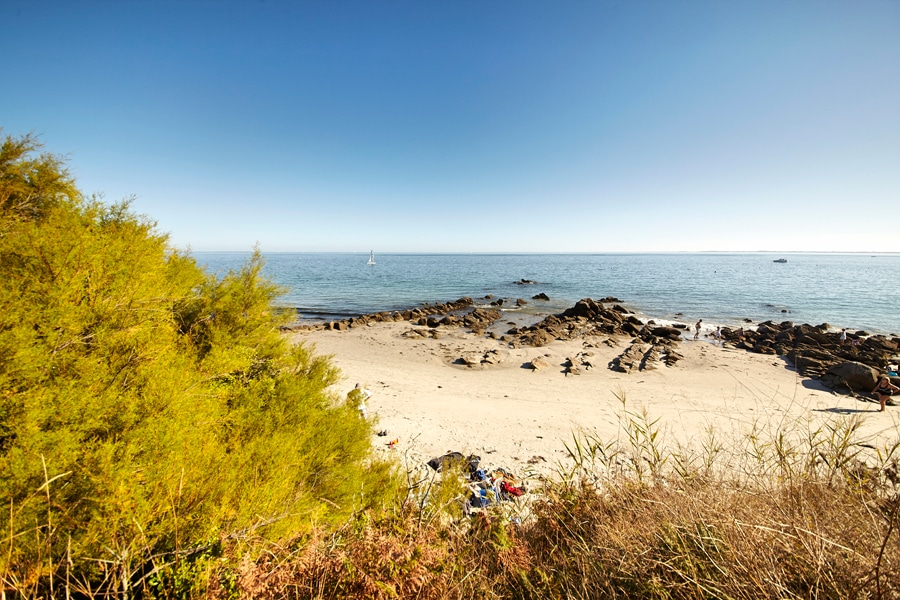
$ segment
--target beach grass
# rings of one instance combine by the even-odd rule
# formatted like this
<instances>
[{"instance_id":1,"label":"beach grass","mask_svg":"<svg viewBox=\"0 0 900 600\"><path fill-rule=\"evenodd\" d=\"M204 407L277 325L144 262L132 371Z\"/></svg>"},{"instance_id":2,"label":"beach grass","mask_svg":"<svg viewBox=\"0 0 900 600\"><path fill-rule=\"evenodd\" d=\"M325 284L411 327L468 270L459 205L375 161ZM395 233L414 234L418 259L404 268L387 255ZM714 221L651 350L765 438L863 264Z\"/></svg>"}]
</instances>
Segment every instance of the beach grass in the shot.
<instances>
[{"instance_id":1,"label":"beach grass","mask_svg":"<svg viewBox=\"0 0 900 600\"><path fill-rule=\"evenodd\" d=\"M215 583L209 591L214 597L229 593L258 598L810 598L893 598L900 594L900 491L897 487L897 444L876 448L857 436L854 419L837 420L812 431L792 422L777 430L755 429L733 445L716 439L712 432L693 449L667 450L655 421L643 410L632 411L622 402L622 437L612 442L576 432L567 448L575 466L562 470L525 501L505 503L471 516L459 515L464 494L458 473L425 481L412 476L410 494L386 511L361 513L341 528L277 547L257 561L232 567L229 590Z\"/></svg>"}]
</instances>

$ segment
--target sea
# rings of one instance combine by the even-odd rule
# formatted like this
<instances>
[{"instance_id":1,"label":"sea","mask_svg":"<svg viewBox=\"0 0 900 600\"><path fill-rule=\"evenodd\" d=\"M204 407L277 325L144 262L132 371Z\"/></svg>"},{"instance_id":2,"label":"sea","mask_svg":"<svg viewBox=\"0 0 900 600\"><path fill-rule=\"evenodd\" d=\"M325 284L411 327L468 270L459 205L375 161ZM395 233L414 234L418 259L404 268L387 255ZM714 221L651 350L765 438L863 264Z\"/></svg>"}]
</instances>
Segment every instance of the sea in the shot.
<instances>
[{"instance_id":1,"label":"sea","mask_svg":"<svg viewBox=\"0 0 900 600\"><path fill-rule=\"evenodd\" d=\"M615 297L625 306L646 319L691 324L702 318L706 327L743 325L767 321L817 324L828 323L831 327L891 335L900 334L900 254L783 253L523 254L432 254L398 253L374 254L375 265L368 264L369 252L361 253L265 253L264 275L285 290L279 304L296 310L299 322L316 322L451 301L468 295L484 306L501 298L510 322L524 323L565 310L580 299ZM246 264L250 254L235 252L193 252L194 260L219 277ZM527 302L523 307L513 306L520 297ZM543 292L550 300L532 299Z\"/></svg>"}]
</instances>

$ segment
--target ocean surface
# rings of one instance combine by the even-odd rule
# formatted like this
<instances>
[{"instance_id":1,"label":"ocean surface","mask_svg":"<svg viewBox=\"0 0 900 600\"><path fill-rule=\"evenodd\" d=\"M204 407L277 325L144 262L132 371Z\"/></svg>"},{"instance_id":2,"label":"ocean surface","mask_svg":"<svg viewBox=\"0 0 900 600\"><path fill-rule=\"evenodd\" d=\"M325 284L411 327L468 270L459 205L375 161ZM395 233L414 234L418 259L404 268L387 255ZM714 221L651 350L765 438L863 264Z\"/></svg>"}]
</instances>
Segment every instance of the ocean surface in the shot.
<instances>
[{"instance_id":1,"label":"ocean surface","mask_svg":"<svg viewBox=\"0 0 900 600\"><path fill-rule=\"evenodd\" d=\"M522 321L532 315L560 312L580 299L613 296L645 318L692 323L701 318L709 326L744 324L743 320L821 324L883 334L900 334L900 254L750 253L593 254L375 254L375 265L367 265L369 253L266 253L265 275L287 290L280 303L297 309L300 321L329 320L388 310L407 309L421 304L451 301L467 295L478 301L489 295L510 300L521 298L529 302L521 309L503 306ZM195 259L210 272L220 275L244 265L250 253L216 252L194 252ZM542 291L551 301L531 300ZM515 283L523 279L537 282L524 285ZM779 258L787 259L786 263L772 262Z\"/></svg>"}]
</instances>

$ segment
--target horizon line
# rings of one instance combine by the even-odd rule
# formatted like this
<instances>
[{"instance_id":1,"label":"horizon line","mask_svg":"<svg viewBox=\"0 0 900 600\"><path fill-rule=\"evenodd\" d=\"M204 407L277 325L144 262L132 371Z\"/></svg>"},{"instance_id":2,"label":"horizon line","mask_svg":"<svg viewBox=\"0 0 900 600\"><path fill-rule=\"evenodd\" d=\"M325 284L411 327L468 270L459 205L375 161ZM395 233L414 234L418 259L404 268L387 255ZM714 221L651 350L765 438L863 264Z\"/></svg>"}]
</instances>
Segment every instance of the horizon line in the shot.
<instances>
[{"instance_id":1,"label":"horizon line","mask_svg":"<svg viewBox=\"0 0 900 600\"><path fill-rule=\"evenodd\" d=\"M605 254L852 254L893 255L900 254L900 250L890 251L862 250L858 251L846 250L628 250L616 251L612 250L584 251L518 251L514 250L504 251L477 250L471 251L454 250L446 251L433 251L427 250L413 251L403 250L399 251L385 250L378 253L383 255L412 254L435 254L458 255L486 254L507 255L535 255L556 254L563 255L567 254L578 255ZM374 250L261 250L262 254L368 254ZM193 253L233 253L237 254L252 253L254 249L244 250L228 250L194 249L189 247L178 249Z\"/></svg>"}]
</instances>

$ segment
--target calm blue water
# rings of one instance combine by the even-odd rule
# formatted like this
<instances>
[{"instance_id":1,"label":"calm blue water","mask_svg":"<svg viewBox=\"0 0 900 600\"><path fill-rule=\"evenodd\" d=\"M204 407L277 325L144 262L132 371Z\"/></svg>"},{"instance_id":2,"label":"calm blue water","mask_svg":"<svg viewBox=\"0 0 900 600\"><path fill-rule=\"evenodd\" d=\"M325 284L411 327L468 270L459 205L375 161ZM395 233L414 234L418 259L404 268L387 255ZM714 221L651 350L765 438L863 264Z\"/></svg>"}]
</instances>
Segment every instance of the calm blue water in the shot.
<instances>
[{"instance_id":1,"label":"calm blue water","mask_svg":"<svg viewBox=\"0 0 900 600\"><path fill-rule=\"evenodd\" d=\"M738 324L743 318L817 324L827 322L834 326L884 333L900 333L900 254L771 254L767 253L639 254L379 254L373 267L366 264L369 254L343 253L266 253L266 276L289 290L281 303L298 309L304 319L325 319L412 307L425 302L444 302L468 295L477 299L489 294L499 298L523 298L530 301L524 312L559 312L582 298L618 297L625 305L648 317L692 322L701 317L706 324ZM249 253L193 253L198 263L219 274L241 267ZM529 300L540 291L552 298L549 303ZM515 285L520 278L538 281L537 285ZM785 265L772 262L781 256L789 259Z\"/></svg>"}]
</instances>

